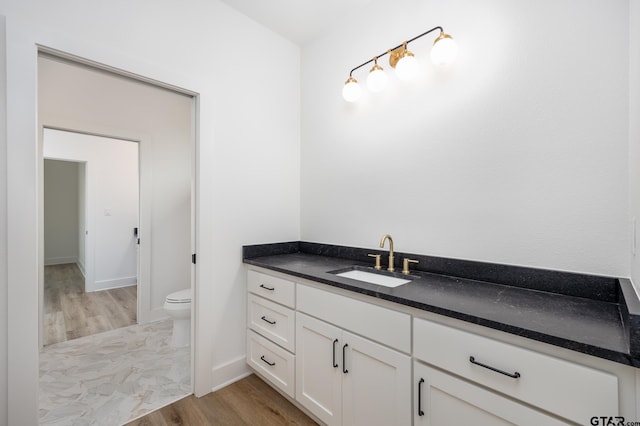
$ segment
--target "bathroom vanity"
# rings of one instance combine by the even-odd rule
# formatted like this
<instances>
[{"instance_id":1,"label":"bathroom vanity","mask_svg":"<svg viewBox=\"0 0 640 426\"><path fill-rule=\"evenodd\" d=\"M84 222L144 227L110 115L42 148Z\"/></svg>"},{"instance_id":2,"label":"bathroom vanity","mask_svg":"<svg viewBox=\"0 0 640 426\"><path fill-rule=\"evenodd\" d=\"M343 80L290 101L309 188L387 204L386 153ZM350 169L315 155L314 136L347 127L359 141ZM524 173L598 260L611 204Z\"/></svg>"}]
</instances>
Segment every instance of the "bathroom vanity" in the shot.
<instances>
[{"instance_id":1,"label":"bathroom vanity","mask_svg":"<svg viewBox=\"0 0 640 426\"><path fill-rule=\"evenodd\" d=\"M395 253L399 271L404 257L419 261L408 274L376 270L369 254L386 256L386 252L302 242L244 246L243 255L247 270L247 363L257 374L322 423L333 425L379 425L508 424L531 425L594 424L592 419L624 417L628 421L637 421L640 355L638 351L638 323L640 303L628 280ZM383 277L383 284L370 283L367 273ZM364 278L357 274L343 275L345 271L362 271ZM410 282L397 285L391 279L403 279Z\"/></svg>"}]
</instances>

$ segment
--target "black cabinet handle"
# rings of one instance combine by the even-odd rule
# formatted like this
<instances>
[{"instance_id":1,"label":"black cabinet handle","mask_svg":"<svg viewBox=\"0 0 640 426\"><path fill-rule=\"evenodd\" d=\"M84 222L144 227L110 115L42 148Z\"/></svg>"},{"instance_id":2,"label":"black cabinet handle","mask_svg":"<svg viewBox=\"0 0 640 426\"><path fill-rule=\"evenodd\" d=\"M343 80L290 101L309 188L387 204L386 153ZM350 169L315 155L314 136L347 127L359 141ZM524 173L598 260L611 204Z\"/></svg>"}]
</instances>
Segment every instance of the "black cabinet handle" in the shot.
<instances>
[{"instance_id":1,"label":"black cabinet handle","mask_svg":"<svg viewBox=\"0 0 640 426\"><path fill-rule=\"evenodd\" d=\"M512 378L517 379L521 376L519 372L510 373L485 364L479 362L475 360L474 356L470 356L469 361L473 364L486 368L490 370L504 375Z\"/></svg>"},{"instance_id":2,"label":"black cabinet handle","mask_svg":"<svg viewBox=\"0 0 640 426\"><path fill-rule=\"evenodd\" d=\"M421 394L422 384L426 381L422 378L421 377L418 383L418 415L420 416L424 416L425 413L424 412L422 409L422 396Z\"/></svg>"},{"instance_id":3,"label":"black cabinet handle","mask_svg":"<svg viewBox=\"0 0 640 426\"><path fill-rule=\"evenodd\" d=\"M338 339L335 339L333 342L333 368L337 368L338 366L338 364L336 362L336 344L338 343Z\"/></svg>"},{"instance_id":4,"label":"black cabinet handle","mask_svg":"<svg viewBox=\"0 0 640 426\"><path fill-rule=\"evenodd\" d=\"M276 321L271 321L266 318L266 316L262 316L261 319L266 322L272 325L275 325L276 323Z\"/></svg>"},{"instance_id":5,"label":"black cabinet handle","mask_svg":"<svg viewBox=\"0 0 640 426\"><path fill-rule=\"evenodd\" d=\"M265 286L264 284L260 284L260 286L259 287L270 291L274 291L276 289L274 288L270 288Z\"/></svg>"},{"instance_id":6,"label":"black cabinet handle","mask_svg":"<svg viewBox=\"0 0 640 426\"><path fill-rule=\"evenodd\" d=\"M274 366L276 365L274 361L274 363L270 362L269 361L265 359L264 355L260 357L261 360L270 366Z\"/></svg>"},{"instance_id":7,"label":"black cabinet handle","mask_svg":"<svg viewBox=\"0 0 640 426\"><path fill-rule=\"evenodd\" d=\"M348 346L348 344L344 344L343 347L342 351L343 353L343 373L347 375L348 371L346 368L346 349Z\"/></svg>"}]
</instances>

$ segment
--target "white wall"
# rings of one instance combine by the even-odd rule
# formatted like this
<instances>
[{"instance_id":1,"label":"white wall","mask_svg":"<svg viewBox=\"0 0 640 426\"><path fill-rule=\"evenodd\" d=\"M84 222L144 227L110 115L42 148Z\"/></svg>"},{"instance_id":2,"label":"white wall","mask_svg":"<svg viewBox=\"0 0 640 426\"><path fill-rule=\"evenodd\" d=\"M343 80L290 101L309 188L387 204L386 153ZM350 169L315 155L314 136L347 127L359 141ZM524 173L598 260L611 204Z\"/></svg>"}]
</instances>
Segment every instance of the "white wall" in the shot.
<instances>
[{"instance_id":1,"label":"white wall","mask_svg":"<svg viewBox=\"0 0 640 426\"><path fill-rule=\"evenodd\" d=\"M7 424L7 399L8 395L7 380L7 306L8 302L7 291L7 202L6 182L7 174L6 161L7 157L6 152L6 65L5 61L6 55L6 46L5 17L0 14L0 424Z\"/></svg>"},{"instance_id":2,"label":"white wall","mask_svg":"<svg viewBox=\"0 0 640 426\"><path fill-rule=\"evenodd\" d=\"M628 276L627 149L629 28L628 1L584 2L573 0L528 2L504 0L477 2L465 0L446 1L403 0L377 2L361 12L360 25L337 28L302 51L302 239L373 248L385 232L393 235L397 250L431 255L615 276ZM377 96L366 96L356 105L348 105L341 97L341 89L350 69L382 51L439 24L457 40L460 50L457 63L449 69L437 69L427 60L435 34L410 44L410 49L423 60L424 72L414 84L400 84L393 75L389 90ZM362 83L366 80L367 68L353 73ZM598 29L604 29L606 36L597 36ZM386 59L380 65L391 69Z\"/></svg>"},{"instance_id":3,"label":"white wall","mask_svg":"<svg viewBox=\"0 0 640 426\"><path fill-rule=\"evenodd\" d=\"M137 266L136 240L132 229L138 226L138 144L134 142L77 133L48 129L44 129L43 154L45 158L65 159L84 163L87 171L88 195L86 207L88 218L86 230L89 243L87 248L93 269L86 277L85 288L88 292L136 284ZM70 223L58 223L59 227L66 226L70 243L78 249L78 167L71 171L75 185L70 195L75 196L68 215L73 217ZM59 195L48 193L47 175L51 160L45 160L45 217L45 265L48 257L47 250L50 243L47 227L49 197L60 197Z\"/></svg>"},{"instance_id":4,"label":"white wall","mask_svg":"<svg viewBox=\"0 0 640 426\"><path fill-rule=\"evenodd\" d=\"M65 161L44 160L44 259L45 265L51 265L77 262L79 250L78 243L78 163Z\"/></svg>"},{"instance_id":5,"label":"white wall","mask_svg":"<svg viewBox=\"0 0 640 426\"><path fill-rule=\"evenodd\" d=\"M0 3L0 14L7 16L8 195L9 297L24 300L23 304L9 306L9 325L18 325L8 336L10 371L9 420L10 424L35 424L37 416L37 310L37 240L36 47L38 43L198 92L197 220L197 250L200 261L197 266L195 386L197 394L202 394L244 368L245 274L241 262L241 244L299 239L299 171L300 59L299 48L215 0L192 0L178 3L166 0L134 3L117 0L102 8L69 0L52 3L39 0L8 0Z\"/></svg>"},{"instance_id":6,"label":"white wall","mask_svg":"<svg viewBox=\"0 0 640 426\"><path fill-rule=\"evenodd\" d=\"M640 227L640 1L632 0L629 3L629 29L630 33L629 42L629 131L629 202L630 218L636 218L637 227ZM636 229L635 238L636 253L631 255L631 277L636 289L640 291L640 229Z\"/></svg>"},{"instance_id":7,"label":"white wall","mask_svg":"<svg viewBox=\"0 0 640 426\"><path fill-rule=\"evenodd\" d=\"M78 261L77 263L83 275L85 275L86 262L85 258L86 254L85 250L86 246L86 229L87 231L86 222L86 163L78 163L78 209L77 215L78 215L77 231L78 237Z\"/></svg>"}]
</instances>

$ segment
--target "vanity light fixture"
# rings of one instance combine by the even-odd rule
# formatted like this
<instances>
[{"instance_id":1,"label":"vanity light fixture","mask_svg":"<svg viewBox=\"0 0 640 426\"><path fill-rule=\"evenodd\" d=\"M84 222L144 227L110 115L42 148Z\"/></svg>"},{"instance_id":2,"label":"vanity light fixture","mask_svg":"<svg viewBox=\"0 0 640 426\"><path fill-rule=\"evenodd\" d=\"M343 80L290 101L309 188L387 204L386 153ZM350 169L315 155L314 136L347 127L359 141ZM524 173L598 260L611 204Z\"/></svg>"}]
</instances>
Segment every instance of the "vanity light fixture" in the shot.
<instances>
[{"instance_id":1,"label":"vanity light fixture","mask_svg":"<svg viewBox=\"0 0 640 426\"><path fill-rule=\"evenodd\" d=\"M451 35L444 33L443 27L437 26L405 42L378 55L356 67L351 70L343 88L343 97L348 102L354 102L358 100L362 94L362 90L358 82L353 76L353 72L364 66L373 62L374 64L367 78L367 86L370 91L375 92L381 92L386 86L388 77L384 72L381 66L378 65L378 59L385 55L389 54L389 63L396 71L397 76L401 80L409 80L415 76L418 70L418 63L413 53L407 49L407 45L412 42L436 30L440 31L439 35L435 40L432 48L431 55L432 62L436 65L446 65L452 63L455 59L457 55L457 46Z\"/></svg>"}]
</instances>

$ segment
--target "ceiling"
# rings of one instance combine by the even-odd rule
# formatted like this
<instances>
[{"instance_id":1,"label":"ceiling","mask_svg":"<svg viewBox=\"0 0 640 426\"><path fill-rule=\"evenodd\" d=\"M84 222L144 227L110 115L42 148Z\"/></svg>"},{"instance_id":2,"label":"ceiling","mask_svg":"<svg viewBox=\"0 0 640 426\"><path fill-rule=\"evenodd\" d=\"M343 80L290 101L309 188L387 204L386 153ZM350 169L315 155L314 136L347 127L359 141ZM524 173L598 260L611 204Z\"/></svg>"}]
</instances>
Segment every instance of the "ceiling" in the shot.
<instances>
[{"instance_id":1,"label":"ceiling","mask_svg":"<svg viewBox=\"0 0 640 426\"><path fill-rule=\"evenodd\" d=\"M373 0L222 0L223 2L259 23L299 45L303 45L331 26L337 21L341 21Z\"/></svg>"}]
</instances>

